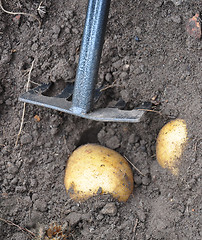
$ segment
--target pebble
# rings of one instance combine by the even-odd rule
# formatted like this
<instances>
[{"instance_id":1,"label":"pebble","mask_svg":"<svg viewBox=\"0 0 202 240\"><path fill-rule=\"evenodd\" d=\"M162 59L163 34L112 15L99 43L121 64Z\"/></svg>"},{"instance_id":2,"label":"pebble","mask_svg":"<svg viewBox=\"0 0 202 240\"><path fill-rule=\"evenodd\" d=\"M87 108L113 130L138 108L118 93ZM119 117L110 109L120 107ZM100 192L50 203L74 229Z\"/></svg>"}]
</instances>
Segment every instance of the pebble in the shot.
<instances>
[{"instance_id":1,"label":"pebble","mask_svg":"<svg viewBox=\"0 0 202 240\"><path fill-rule=\"evenodd\" d=\"M108 82L110 82L112 79L112 74L111 73L107 73L105 76L105 80Z\"/></svg>"},{"instance_id":2,"label":"pebble","mask_svg":"<svg viewBox=\"0 0 202 240\"><path fill-rule=\"evenodd\" d=\"M125 64L123 67L123 71L126 72L128 72L130 69L130 65L129 64Z\"/></svg>"},{"instance_id":3,"label":"pebble","mask_svg":"<svg viewBox=\"0 0 202 240\"><path fill-rule=\"evenodd\" d=\"M70 225L70 226L74 226L75 225L81 220L82 216L82 214L76 212L72 212L66 217L68 218L66 218Z\"/></svg>"},{"instance_id":4,"label":"pebble","mask_svg":"<svg viewBox=\"0 0 202 240\"><path fill-rule=\"evenodd\" d=\"M134 144L135 140L135 134L131 134L128 139L128 143L130 144Z\"/></svg>"},{"instance_id":5,"label":"pebble","mask_svg":"<svg viewBox=\"0 0 202 240\"><path fill-rule=\"evenodd\" d=\"M141 185L142 183L142 178L140 176L136 175L134 177L134 181L137 186Z\"/></svg>"},{"instance_id":6,"label":"pebble","mask_svg":"<svg viewBox=\"0 0 202 240\"><path fill-rule=\"evenodd\" d=\"M117 214L117 208L115 203L113 201L112 203L108 203L104 206L100 212L100 214L114 216Z\"/></svg>"},{"instance_id":7,"label":"pebble","mask_svg":"<svg viewBox=\"0 0 202 240\"><path fill-rule=\"evenodd\" d=\"M14 180L11 181L11 185L16 185L18 181L18 178L16 177L12 179Z\"/></svg>"},{"instance_id":8,"label":"pebble","mask_svg":"<svg viewBox=\"0 0 202 240\"><path fill-rule=\"evenodd\" d=\"M150 184L151 180L149 176L147 175L143 177L142 180L142 184L146 186L148 186Z\"/></svg>"},{"instance_id":9,"label":"pebble","mask_svg":"<svg viewBox=\"0 0 202 240\"><path fill-rule=\"evenodd\" d=\"M36 43L34 43L31 48L32 51L36 51L38 48L38 44Z\"/></svg>"}]
</instances>

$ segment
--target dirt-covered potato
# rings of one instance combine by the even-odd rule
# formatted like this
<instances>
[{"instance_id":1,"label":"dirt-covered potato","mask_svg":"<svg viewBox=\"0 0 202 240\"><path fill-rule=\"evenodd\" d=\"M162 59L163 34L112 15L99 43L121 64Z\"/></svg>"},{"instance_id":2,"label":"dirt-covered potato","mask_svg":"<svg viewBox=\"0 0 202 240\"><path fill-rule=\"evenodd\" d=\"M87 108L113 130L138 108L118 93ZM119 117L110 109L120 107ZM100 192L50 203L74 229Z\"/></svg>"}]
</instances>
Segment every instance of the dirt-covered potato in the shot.
<instances>
[{"instance_id":1,"label":"dirt-covered potato","mask_svg":"<svg viewBox=\"0 0 202 240\"><path fill-rule=\"evenodd\" d=\"M159 164L164 168L166 168L170 170L174 175L178 175L179 170L179 166L182 154L187 141L187 129L186 122L182 119L178 119L171 121L168 123L161 129L157 138L156 151L156 157Z\"/></svg>"},{"instance_id":2,"label":"dirt-covered potato","mask_svg":"<svg viewBox=\"0 0 202 240\"><path fill-rule=\"evenodd\" d=\"M65 177L64 181L66 189L69 195L73 200L80 201L85 200L97 194L111 194L112 196L120 201L126 201L129 197L133 190L133 174L131 169L127 161L118 153L113 150L107 148L99 145L93 144L86 144L76 149L72 154L68 160L66 170Z\"/></svg>"}]
</instances>

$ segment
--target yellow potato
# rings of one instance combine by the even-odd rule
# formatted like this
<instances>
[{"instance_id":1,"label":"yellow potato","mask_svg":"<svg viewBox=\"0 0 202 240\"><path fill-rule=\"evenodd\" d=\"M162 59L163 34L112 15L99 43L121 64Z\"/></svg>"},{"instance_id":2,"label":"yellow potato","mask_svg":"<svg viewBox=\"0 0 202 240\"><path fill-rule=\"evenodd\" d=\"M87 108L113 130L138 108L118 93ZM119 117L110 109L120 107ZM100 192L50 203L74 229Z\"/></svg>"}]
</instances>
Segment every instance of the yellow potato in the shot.
<instances>
[{"instance_id":1,"label":"yellow potato","mask_svg":"<svg viewBox=\"0 0 202 240\"><path fill-rule=\"evenodd\" d=\"M86 144L76 149L72 154L68 160L66 169L64 182L67 191L69 195L73 200L80 201L85 200L97 194L106 194L108 193L120 201L127 201L130 195L133 191L134 182L133 181L133 173L127 161L118 153L113 150L107 148L99 145L91 144Z\"/></svg>"},{"instance_id":2,"label":"yellow potato","mask_svg":"<svg viewBox=\"0 0 202 240\"><path fill-rule=\"evenodd\" d=\"M171 121L168 123L161 129L157 138L156 151L156 155L158 163L164 168L166 168L170 170L174 175L178 175L179 171L179 169L180 159L187 141L187 129L186 122L182 119L178 119Z\"/></svg>"}]
</instances>

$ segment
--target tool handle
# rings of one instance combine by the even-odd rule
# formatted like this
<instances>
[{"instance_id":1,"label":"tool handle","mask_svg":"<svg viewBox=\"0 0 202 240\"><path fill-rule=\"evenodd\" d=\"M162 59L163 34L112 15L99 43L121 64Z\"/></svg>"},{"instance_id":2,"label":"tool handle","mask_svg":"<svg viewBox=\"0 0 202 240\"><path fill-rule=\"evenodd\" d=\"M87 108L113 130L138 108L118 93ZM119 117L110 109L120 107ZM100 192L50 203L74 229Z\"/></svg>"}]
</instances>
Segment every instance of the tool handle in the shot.
<instances>
[{"instance_id":1,"label":"tool handle","mask_svg":"<svg viewBox=\"0 0 202 240\"><path fill-rule=\"evenodd\" d=\"M94 91L98 76L98 73L104 38L107 22L110 4L110 0L89 0L84 29L81 47L79 62L77 69L76 78L72 103L72 107L71 108L73 112L78 114L83 113L88 113L92 108Z\"/></svg>"}]
</instances>

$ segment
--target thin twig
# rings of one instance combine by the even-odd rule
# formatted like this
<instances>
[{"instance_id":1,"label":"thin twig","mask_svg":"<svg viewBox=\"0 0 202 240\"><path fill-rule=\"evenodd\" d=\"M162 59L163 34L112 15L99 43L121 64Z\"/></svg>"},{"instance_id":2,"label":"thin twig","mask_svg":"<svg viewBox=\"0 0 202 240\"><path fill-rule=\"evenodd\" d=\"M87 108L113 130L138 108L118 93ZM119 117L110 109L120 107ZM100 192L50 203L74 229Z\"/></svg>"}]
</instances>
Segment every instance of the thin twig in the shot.
<instances>
[{"instance_id":1,"label":"thin twig","mask_svg":"<svg viewBox=\"0 0 202 240\"><path fill-rule=\"evenodd\" d=\"M39 24L39 29L41 26L41 22L39 18L39 17L36 16L36 15L28 13L20 12L13 12L5 10L2 3L2 0L0 0L0 7L2 10L4 12L8 14L15 15L22 15L32 17L37 20Z\"/></svg>"},{"instance_id":2,"label":"thin twig","mask_svg":"<svg viewBox=\"0 0 202 240\"><path fill-rule=\"evenodd\" d=\"M8 220L6 220L2 218L0 218L0 221L2 221L8 224L8 225L12 225L20 229L21 231L26 232L30 234L34 237L36 238L36 235L32 232L26 228L22 227L21 227L18 225Z\"/></svg>"},{"instance_id":3,"label":"thin twig","mask_svg":"<svg viewBox=\"0 0 202 240\"><path fill-rule=\"evenodd\" d=\"M19 138L21 134L24 123L24 119L26 107L26 103L24 103L23 110L22 114L20 127L17 137L15 144L15 146L17 146ZM31 78L31 73L33 69L35 60L33 60L32 63L31 67L28 74L28 80L26 86L26 93L29 89L29 85Z\"/></svg>"},{"instance_id":4,"label":"thin twig","mask_svg":"<svg viewBox=\"0 0 202 240\"><path fill-rule=\"evenodd\" d=\"M104 91L110 88L116 87L117 85L117 87L121 85L118 85L114 84L118 81L116 79L112 84L108 85L100 90L100 92Z\"/></svg>"},{"instance_id":5,"label":"thin twig","mask_svg":"<svg viewBox=\"0 0 202 240\"><path fill-rule=\"evenodd\" d=\"M132 166L140 175L145 176L140 170L136 167L135 166L125 155L124 157Z\"/></svg>"},{"instance_id":6,"label":"thin twig","mask_svg":"<svg viewBox=\"0 0 202 240\"><path fill-rule=\"evenodd\" d=\"M135 235L138 222L138 219L136 219L133 229L133 235L132 240L135 240Z\"/></svg>"},{"instance_id":7,"label":"thin twig","mask_svg":"<svg viewBox=\"0 0 202 240\"><path fill-rule=\"evenodd\" d=\"M121 85L112 84L110 85L109 85L101 89L100 92L104 91L110 88L116 87L120 87Z\"/></svg>"}]
</instances>

